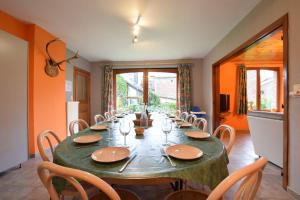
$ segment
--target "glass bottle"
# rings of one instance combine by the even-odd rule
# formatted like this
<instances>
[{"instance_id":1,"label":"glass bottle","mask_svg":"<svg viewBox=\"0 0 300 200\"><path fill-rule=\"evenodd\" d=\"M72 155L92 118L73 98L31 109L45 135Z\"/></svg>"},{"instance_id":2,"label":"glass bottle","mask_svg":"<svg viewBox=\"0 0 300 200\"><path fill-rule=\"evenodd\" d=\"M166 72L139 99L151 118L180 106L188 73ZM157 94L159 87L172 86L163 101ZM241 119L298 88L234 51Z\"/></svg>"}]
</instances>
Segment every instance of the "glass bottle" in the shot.
<instances>
[{"instance_id":1,"label":"glass bottle","mask_svg":"<svg viewBox=\"0 0 300 200\"><path fill-rule=\"evenodd\" d=\"M148 117L146 107L146 105L144 105L144 108L141 114L140 122L140 126L144 128L148 128Z\"/></svg>"}]
</instances>

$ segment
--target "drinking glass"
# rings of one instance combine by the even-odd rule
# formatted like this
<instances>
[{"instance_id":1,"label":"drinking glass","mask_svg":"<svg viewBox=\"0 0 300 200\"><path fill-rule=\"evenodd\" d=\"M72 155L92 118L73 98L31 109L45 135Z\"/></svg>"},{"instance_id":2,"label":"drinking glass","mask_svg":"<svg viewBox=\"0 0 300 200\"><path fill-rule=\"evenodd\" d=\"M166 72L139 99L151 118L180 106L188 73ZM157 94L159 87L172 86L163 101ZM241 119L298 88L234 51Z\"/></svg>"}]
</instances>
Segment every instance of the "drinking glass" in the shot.
<instances>
[{"instance_id":1,"label":"drinking glass","mask_svg":"<svg viewBox=\"0 0 300 200\"><path fill-rule=\"evenodd\" d=\"M126 143L126 136L130 133L131 127L131 125L129 121L125 119L123 120L121 120L120 123L119 129L120 133L124 136L124 147L128 147Z\"/></svg>"},{"instance_id":2,"label":"drinking glass","mask_svg":"<svg viewBox=\"0 0 300 200\"><path fill-rule=\"evenodd\" d=\"M108 130L109 134L107 139L105 140L110 141L114 138L112 138L112 134L114 127L114 120L115 119L111 118L111 122L109 123L108 124Z\"/></svg>"},{"instance_id":3,"label":"drinking glass","mask_svg":"<svg viewBox=\"0 0 300 200\"><path fill-rule=\"evenodd\" d=\"M162 123L161 127L163 132L166 136L166 139L164 144L162 145L165 146L169 146L170 144L168 142L168 135L172 130L172 121L169 119L164 119L162 122Z\"/></svg>"}]
</instances>

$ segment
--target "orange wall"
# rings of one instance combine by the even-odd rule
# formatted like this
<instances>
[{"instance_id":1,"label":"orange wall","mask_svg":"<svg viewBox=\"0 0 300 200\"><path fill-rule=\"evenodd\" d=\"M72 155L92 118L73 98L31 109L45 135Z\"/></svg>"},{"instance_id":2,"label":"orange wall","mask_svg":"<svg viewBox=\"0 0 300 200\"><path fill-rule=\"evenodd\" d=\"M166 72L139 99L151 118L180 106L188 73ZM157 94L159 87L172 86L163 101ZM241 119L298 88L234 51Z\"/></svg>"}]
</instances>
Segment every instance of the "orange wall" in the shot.
<instances>
[{"instance_id":1,"label":"orange wall","mask_svg":"<svg viewBox=\"0 0 300 200\"><path fill-rule=\"evenodd\" d=\"M65 96L65 71L60 72L58 76L54 78L47 76L44 71L45 61L46 56L45 47L46 43L55 37L35 24L30 27L32 29L33 35L31 35L30 60L30 66L34 66L31 74L33 79L31 90L33 94L32 98L33 114L28 121L33 121L33 126L30 127L30 134L33 139L30 148L30 152L37 152L36 139L38 134L45 129L50 129L58 133L61 139L66 137L66 119ZM55 59L60 60L65 59L66 55L66 45L62 42L58 42L49 47L51 54ZM65 64L61 66L65 70Z\"/></svg>"},{"instance_id":2,"label":"orange wall","mask_svg":"<svg viewBox=\"0 0 300 200\"><path fill-rule=\"evenodd\" d=\"M225 118L224 123L234 127L237 130L242 130L240 131L249 130L248 125L247 115L236 115L234 112L235 107L236 103L236 77L237 79L236 73L237 65L233 63L229 62L220 66L220 93L229 94L230 96L230 109L228 114Z\"/></svg>"},{"instance_id":3,"label":"orange wall","mask_svg":"<svg viewBox=\"0 0 300 200\"><path fill-rule=\"evenodd\" d=\"M18 20L11 16L0 10L0 29L7 32L12 34L16 36L25 40L29 39L28 38L27 28L27 24L24 23Z\"/></svg>"},{"instance_id":4,"label":"orange wall","mask_svg":"<svg viewBox=\"0 0 300 200\"><path fill-rule=\"evenodd\" d=\"M29 64L28 87L28 131L29 153L33 154L38 152L36 142L37 135L42 131L46 129L50 129L58 133L59 137L62 139L66 137L66 119L65 96L65 72L60 72L59 76L54 78L49 77L45 74L44 70L46 54L45 51L45 46L48 41L54 38L54 36L38 26L33 24L28 25L0 11L0 29L1 29L23 39L27 40L29 43ZM52 45L50 50L54 58L58 60L66 58L66 48L65 43L61 42ZM65 68L65 64L61 67Z\"/></svg>"}]
</instances>

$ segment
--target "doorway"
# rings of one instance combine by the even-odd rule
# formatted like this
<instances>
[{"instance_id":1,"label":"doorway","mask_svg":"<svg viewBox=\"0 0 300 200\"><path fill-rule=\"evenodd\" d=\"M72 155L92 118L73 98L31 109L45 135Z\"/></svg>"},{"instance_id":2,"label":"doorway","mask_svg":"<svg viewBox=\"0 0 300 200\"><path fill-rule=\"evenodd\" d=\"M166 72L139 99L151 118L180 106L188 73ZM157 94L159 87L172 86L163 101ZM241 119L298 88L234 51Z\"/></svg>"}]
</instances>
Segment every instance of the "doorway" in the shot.
<instances>
[{"instance_id":1,"label":"doorway","mask_svg":"<svg viewBox=\"0 0 300 200\"><path fill-rule=\"evenodd\" d=\"M87 71L74 67L74 77L73 81L74 87L74 101L78 101L79 103L79 119L83 119L84 120L88 123L90 124L90 73Z\"/></svg>"},{"instance_id":2,"label":"doorway","mask_svg":"<svg viewBox=\"0 0 300 200\"><path fill-rule=\"evenodd\" d=\"M257 111L258 115L265 114L269 115L272 112L282 112L282 151L282 165L283 179L282 184L285 189L287 189L288 181L288 145L289 141L288 120L288 16L285 15L269 26L251 38L236 49L221 59L213 65L213 127L215 128L220 124L231 114L230 112L220 113L225 109L226 112L230 106L224 105L224 99L229 99L230 105L236 108L236 104L232 103L236 100L239 93L235 90L235 95L231 95L220 86L220 82L224 76L224 71L223 67L229 63L234 63L239 66L242 64L244 65L247 77L247 91L250 91L247 95L248 103L247 107L248 113L235 121L240 126L244 126L245 129L249 129L248 124L240 122L247 119L250 111ZM278 55L276 55L276 51L281 59L277 64L269 65L260 61L260 65L250 65L244 61L249 61L249 59L259 57L257 52L265 58L269 56L269 59L277 59ZM276 49L276 41L282 45L281 50ZM267 45L272 45L272 49L265 50ZM231 71L230 75L235 75L237 74Z\"/></svg>"}]
</instances>

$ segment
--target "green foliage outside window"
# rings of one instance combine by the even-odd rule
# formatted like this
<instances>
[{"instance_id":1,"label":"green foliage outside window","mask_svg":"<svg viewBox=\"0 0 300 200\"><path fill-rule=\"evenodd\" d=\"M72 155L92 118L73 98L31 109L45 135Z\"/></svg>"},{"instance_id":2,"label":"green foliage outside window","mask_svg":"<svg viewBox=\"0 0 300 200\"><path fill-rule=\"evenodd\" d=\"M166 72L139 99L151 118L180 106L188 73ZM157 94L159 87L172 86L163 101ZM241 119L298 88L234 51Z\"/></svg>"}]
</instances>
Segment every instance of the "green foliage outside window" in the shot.
<instances>
[{"instance_id":1,"label":"green foliage outside window","mask_svg":"<svg viewBox=\"0 0 300 200\"><path fill-rule=\"evenodd\" d=\"M121 76L116 76L116 90L118 91L117 98L117 106L118 108L125 107L127 106L127 102L128 88L126 80Z\"/></svg>"},{"instance_id":2,"label":"green foliage outside window","mask_svg":"<svg viewBox=\"0 0 300 200\"><path fill-rule=\"evenodd\" d=\"M142 99L138 99L138 104L134 104L128 105L128 85L125 79L121 76L116 76L116 83L117 99L117 103L116 101L118 111L121 112L127 111L138 112L142 111L143 108L142 103L143 105L143 101ZM176 103L167 102L165 103L161 103L161 98L150 89L149 92L148 103L148 107L150 111L163 111L169 113L175 113L176 111Z\"/></svg>"}]
</instances>

